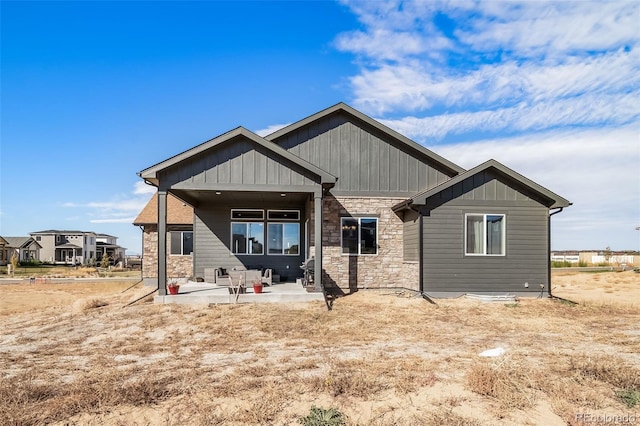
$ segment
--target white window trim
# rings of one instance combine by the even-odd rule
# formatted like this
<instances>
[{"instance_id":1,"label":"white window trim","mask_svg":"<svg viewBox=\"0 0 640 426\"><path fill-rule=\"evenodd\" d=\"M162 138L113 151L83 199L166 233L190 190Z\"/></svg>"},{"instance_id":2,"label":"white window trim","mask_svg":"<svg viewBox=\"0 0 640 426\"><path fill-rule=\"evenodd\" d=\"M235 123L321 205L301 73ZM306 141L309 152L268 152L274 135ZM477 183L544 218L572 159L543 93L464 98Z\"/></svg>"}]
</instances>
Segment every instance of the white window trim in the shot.
<instances>
[{"instance_id":1,"label":"white window trim","mask_svg":"<svg viewBox=\"0 0 640 426\"><path fill-rule=\"evenodd\" d=\"M184 250L184 235L182 235L186 232L191 232L192 234L192 240L193 238L193 231L187 230L174 230L172 231L168 231L169 237L169 256L180 256L184 257L189 256L193 256L193 251L189 254L183 254ZM171 236L174 232L178 233L178 231L181 235L180 242L180 254L177 254L171 253Z\"/></svg>"},{"instance_id":2,"label":"white window trim","mask_svg":"<svg viewBox=\"0 0 640 426\"><path fill-rule=\"evenodd\" d=\"M230 219L233 221L260 221L260 220L264 221L265 217L265 213L263 209L231 209L230 215ZM234 218L233 216L234 212L244 212L242 211L247 212L258 212L258 211L262 213L262 216L258 218L245 218L247 219L239 218Z\"/></svg>"},{"instance_id":3,"label":"white window trim","mask_svg":"<svg viewBox=\"0 0 640 426\"><path fill-rule=\"evenodd\" d=\"M242 221L235 221L230 223L230 245L233 245L233 225L238 224L247 225L251 223L259 223L263 225L263 235L262 233L263 241L263 253L248 253L248 247L249 246L245 247L247 251L246 253L233 253L233 248L232 246L229 253L233 256L264 256L266 249L267 251L265 237L264 222L257 219L252 220ZM247 237L247 245L249 240Z\"/></svg>"},{"instance_id":4,"label":"white window trim","mask_svg":"<svg viewBox=\"0 0 640 426\"><path fill-rule=\"evenodd\" d=\"M340 248L342 256L377 256L379 253L379 243L378 245L380 231L379 226L379 218L371 216L360 216L356 217L350 216L341 216L340 219ZM342 234L343 219L350 219L358 221L358 253L343 253L343 232ZM362 248L360 235L361 229L361 219L370 219L376 221L376 241L375 243L376 253L361 253Z\"/></svg>"},{"instance_id":5,"label":"white window trim","mask_svg":"<svg viewBox=\"0 0 640 426\"><path fill-rule=\"evenodd\" d=\"M282 209L270 209L268 210L267 211L267 219L268 221L272 221L272 223L285 222L299 222L300 220L300 210ZM271 219L269 214L273 212L292 213L297 213L298 217L294 219L281 218Z\"/></svg>"},{"instance_id":6,"label":"white window trim","mask_svg":"<svg viewBox=\"0 0 640 426\"><path fill-rule=\"evenodd\" d=\"M464 219L464 239L463 243L465 256L475 257L479 256L484 257L506 257L506 214L500 213L466 213ZM468 229L467 220L468 216L483 216L483 229L485 233L483 241L483 253L467 253L467 245ZM503 252L499 254L487 254L487 239L486 230L487 216L502 216L502 222L501 245Z\"/></svg>"},{"instance_id":7,"label":"white window trim","mask_svg":"<svg viewBox=\"0 0 640 426\"><path fill-rule=\"evenodd\" d=\"M266 246L266 254L270 256L300 256L301 246L300 248L301 243L300 238L300 223L295 221L283 222L272 221L267 223L267 238L265 246ZM283 253L269 253L269 224L279 225L296 224L298 225L298 249L299 253L295 254L288 254L284 253L284 240L283 243ZM283 232L283 239L284 237L284 230Z\"/></svg>"}]
</instances>

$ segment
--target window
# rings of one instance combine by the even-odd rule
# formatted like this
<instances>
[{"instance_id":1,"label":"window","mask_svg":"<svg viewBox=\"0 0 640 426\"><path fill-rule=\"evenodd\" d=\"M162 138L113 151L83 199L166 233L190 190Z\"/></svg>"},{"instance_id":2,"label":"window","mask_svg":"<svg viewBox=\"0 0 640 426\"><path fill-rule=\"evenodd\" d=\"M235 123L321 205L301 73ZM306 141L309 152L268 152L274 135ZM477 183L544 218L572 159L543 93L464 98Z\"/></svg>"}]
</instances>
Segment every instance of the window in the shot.
<instances>
[{"instance_id":1,"label":"window","mask_svg":"<svg viewBox=\"0 0 640 426\"><path fill-rule=\"evenodd\" d=\"M238 220L257 220L255 219L264 220L264 210L237 209L231 209L231 219Z\"/></svg>"},{"instance_id":2,"label":"window","mask_svg":"<svg viewBox=\"0 0 640 426\"><path fill-rule=\"evenodd\" d=\"M466 236L466 244L465 255L479 255L496 256L505 255L505 215L499 214L467 214L465 230Z\"/></svg>"},{"instance_id":3,"label":"window","mask_svg":"<svg viewBox=\"0 0 640 426\"><path fill-rule=\"evenodd\" d=\"M193 231L170 231L170 255L191 255L193 252Z\"/></svg>"},{"instance_id":4,"label":"window","mask_svg":"<svg viewBox=\"0 0 640 426\"><path fill-rule=\"evenodd\" d=\"M260 222L247 222L245 223L231 222L231 242L232 246L231 250L233 254L263 254L264 240L264 224Z\"/></svg>"},{"instance_id":5,"label":"window","mask_svg":"<svg viewBox=\"0 0 640 426\"><path fill-rule=\"evenodd\" d=\"M300 217L300 210L269 210L267 214L268 220L299 221Z\"/></svg>"},{"instance_id":6,"label":"window","mask_svg":"<svg viewBox=\"0 0 640 426\"><path fill-rule=\"evenodd\" d=\"M364 217L360 218L344 217L341 219L342 239L342 253L352 255L376 255L378 246L377 241L377 218L368 218Z\"/></svg>"},{"instance_id":7,"label":"window","mask_svg":"<svg viewBox=\"0 0 640 426\"><path fill-rule=\"evenodd\" d=\"M300 252L300 227L299 223L268 223L268 254L283 255L298 255Z\"/></svg>"},{"instance_id":8,"label":"window","mask_svg":"<svg viewBox=\"0 0 640 426\"><path fill-rule=\"evenodd\" d=\"M36 236L36 241L41 241L41 236Z\"/></svg>"}]
</instances>

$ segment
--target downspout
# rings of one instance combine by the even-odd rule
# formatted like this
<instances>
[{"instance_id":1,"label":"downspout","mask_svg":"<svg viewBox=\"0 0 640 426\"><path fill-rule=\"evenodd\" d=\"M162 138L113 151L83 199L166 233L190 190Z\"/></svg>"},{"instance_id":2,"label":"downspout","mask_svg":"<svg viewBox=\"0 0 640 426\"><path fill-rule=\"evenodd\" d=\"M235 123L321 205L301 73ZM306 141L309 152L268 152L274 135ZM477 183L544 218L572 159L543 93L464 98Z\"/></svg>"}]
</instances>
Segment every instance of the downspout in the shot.
<instances>
[{"instance_id":1,"label":"downspout","mask_svg":"<svg viewBox=\"0 0 640 426\"><path fill-rule=\"evenodd\" d=\"M560 207L559 209L553 212L548 214L547 237L548 247L547 256L548 272L547 281L547 285L549 298L553 297L551 290L551 261L550 257L551 249L551 216L562 212L564 208Z\"/></svg>"},{"instance_id":2,"label":"downspout","mask_svg":"<svg viewBox=\"0 0 640 426\"><path fill-rule=\"evenodd\" d=\"M424 234L423 223L423 215L420 210L416 208L411 204L407 202L406 207L418 214L419 222L419 231L418 229L419 237L418 235L419 241L418 253L419 259L419 294L426 300L433 304L436 304L429 296L425 294L424 289L424 280L423 243L424 245L423 238Z\"/></svg>"}]
</instances>

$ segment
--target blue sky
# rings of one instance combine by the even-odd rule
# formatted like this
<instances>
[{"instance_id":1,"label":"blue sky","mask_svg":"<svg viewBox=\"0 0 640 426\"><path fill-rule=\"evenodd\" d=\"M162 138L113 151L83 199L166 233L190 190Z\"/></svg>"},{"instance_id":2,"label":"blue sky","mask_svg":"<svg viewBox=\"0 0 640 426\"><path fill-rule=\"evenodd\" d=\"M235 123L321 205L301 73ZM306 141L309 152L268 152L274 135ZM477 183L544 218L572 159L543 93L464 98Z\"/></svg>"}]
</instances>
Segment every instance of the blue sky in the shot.
<instances>
[{"instance_id":1,"label":"blue sky","mask_svg":"<svg viewBox=\"0 0 640 426\"><path fill-rule=\"evenodd\" d=\"M130 254L141 251L140 230L130 223L152 194L135 173L239 125L264 134L342 100L467 169L492 157L575 203L553 219L552 249L640 249L640 149L640 2L615 2L437 2L292 2L1 2L0 236L18 236L45 229L81 229L117 235Z\"/></svg>"}]
</instances>

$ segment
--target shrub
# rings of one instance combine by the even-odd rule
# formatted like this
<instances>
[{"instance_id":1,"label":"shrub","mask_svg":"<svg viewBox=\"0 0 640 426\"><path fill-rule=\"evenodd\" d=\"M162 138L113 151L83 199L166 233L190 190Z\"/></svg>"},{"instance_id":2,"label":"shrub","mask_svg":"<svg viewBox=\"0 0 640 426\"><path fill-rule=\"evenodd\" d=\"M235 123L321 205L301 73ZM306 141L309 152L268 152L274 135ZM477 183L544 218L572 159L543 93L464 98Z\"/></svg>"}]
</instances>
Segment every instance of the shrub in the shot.
<instances>
[{"instance_id":1,"label":"shrub","mask_svg":"<svg viewBox=\"0 0 640 426\"><path fill-rule=\"evenodd\" d=\"M313 406L312 406L308 415L299 419L300 424L304 426L339 426L346 425L346 420L344 415L338 410L333 408L325 409Z\"/></svg>"},{"instance_id":2,"label":"shrub","mask_svg":"<svg viewBox=\"0 0 640 426\"><path fill-rule=\"evenodd\" d=\"M636 406L636 405L640 405L640 390L627 389L625 390L620 390L616 392L616 397L626 404L628 408L632 408Z\"/></svg>"},{"instance_id":3,"label":"shrub","mask_svg":"<svg viewBox=\"0 0 640 426\"><path fill-rule=\"evenodd\" d=\"M573 267L573 265L571 262L567 261L551 261L551 267L554 268L560 268Z\"/></svg>"}]
</instances>

